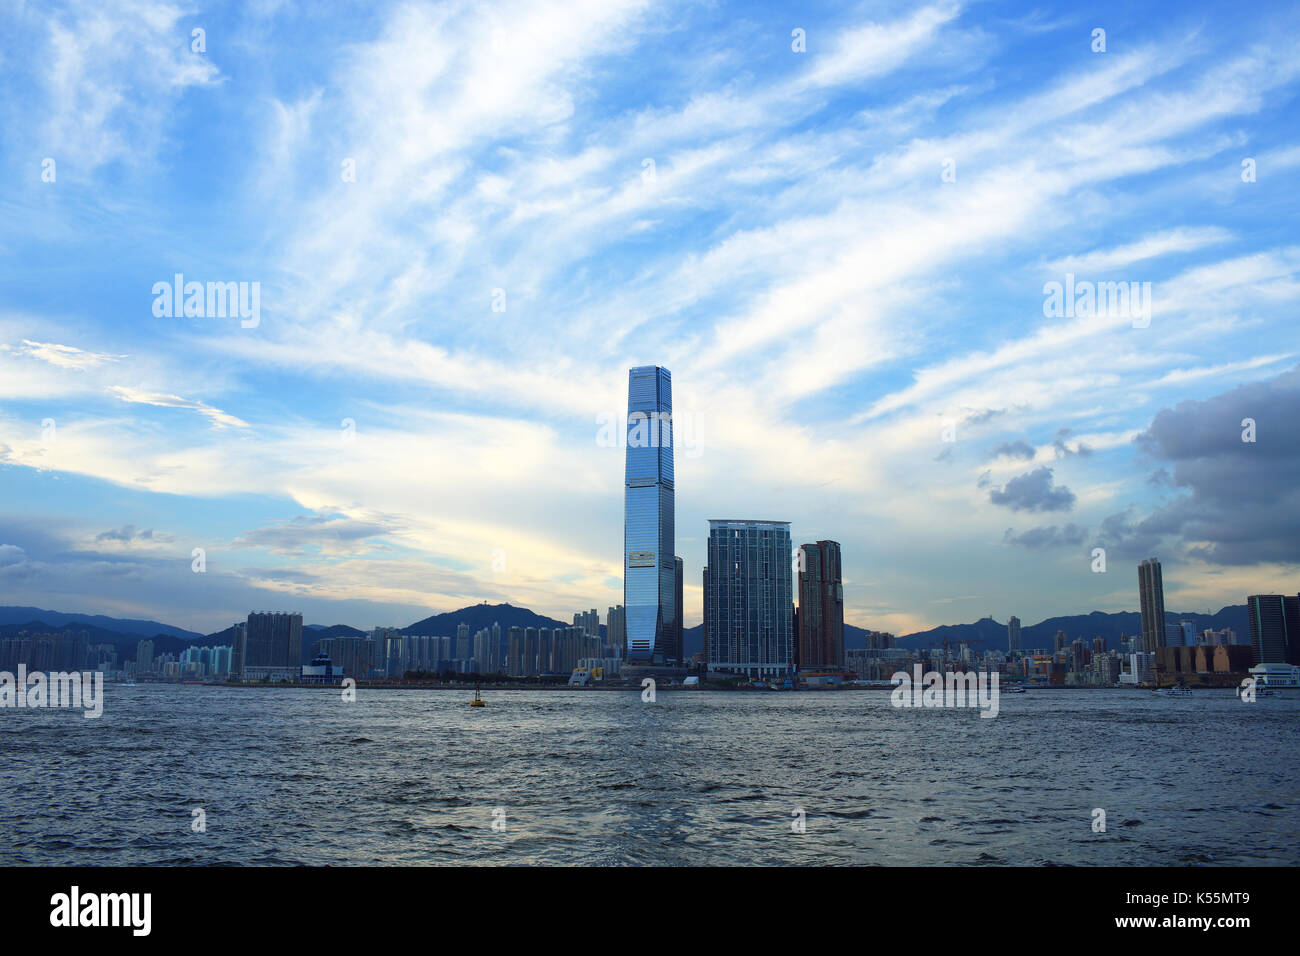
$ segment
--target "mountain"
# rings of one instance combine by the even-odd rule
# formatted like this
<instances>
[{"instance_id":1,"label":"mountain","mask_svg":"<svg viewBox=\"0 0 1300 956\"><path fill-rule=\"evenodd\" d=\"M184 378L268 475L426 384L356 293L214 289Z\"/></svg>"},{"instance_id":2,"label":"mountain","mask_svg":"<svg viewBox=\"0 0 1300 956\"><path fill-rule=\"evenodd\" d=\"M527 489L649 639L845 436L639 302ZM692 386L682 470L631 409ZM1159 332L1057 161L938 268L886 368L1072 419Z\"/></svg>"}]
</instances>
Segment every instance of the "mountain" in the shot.
<instances>
[{"instance_id":1,"label":"mountain","mask_svg":"<svg viewBox=\"0 0 1300 956\"><path fill-rule=\"evenodd\" d=\"M112 644L117 651L120 658L134 658L139 640L149 639L155 641L155 653L178 653L194 642L169 634L145 635L119 632L74 620L58 625L54 625L45 620L30 620L21 622L0 624L0 638L15 638L21 633L62 634L86 632L88 644Z\"/></svg>"},{"instance_id":2,"label":"mountain","mask_svg":"<svg viewBox=\"0 0 1300 956\"><path fill-rule=\"evenodd\" d=\"M439 636L455 636L458 625L463 623L469 626L471 634L481 629L490 628L493 623L499 623L503 632L513 626L547 628L572 626L571 624L539 615L528 609L507 604L490 605L485 602L455 611L434 615L416 622L399 630L404 634Z\"/></svg>"},{"instance_id":3,"label":"mountain","mask_svg":"<svg viewBox=\"0 0 1300 956\"><path fill-rule=\"evenodd\" d=\"M1140 612L1093 612L1088 614L1054 617L1032 625L1021 625L1021 643L1022 649L1053 648L1056 630L1063 630L1071 641L1079 637L1090 643L1094 636L1103 636L1108 649L1118 649L1120 636L1141 633ZM952 645L971 642L976 651L1007 649L1007 626L989 617L970 624L944 625L922 632L905 635L897 639L897 646L913 650L940 645L945 639ZM1197 634L1206 629L1233 628L1240 640L1249 638L1248 608L1244 604L1224 607L1214 614L1166 612L1167 626L1186 620L1193 621ZM844 644L846 649L865 647L868 630L846 623L844 627ZM702 624L684 630L684 653L688 657L702 650Z\"/></svg>"},{"instance_id":4,"label":"mountain","mask_svg":"<svg viewBox=\"0 0 1300 956\"><path fill-rule=\"evenodd\" d=\"M1057 629L1064 631L1070 641L1078 637L1090 643L1094 636L1103 636L1108 649L1118 649L1120 636L1140 634L1142 617L1137 611L1109 612L1094 611L1089 614L1053 617L1032 625L1021 625L1021 646L1026 650L1038 648L1052 649ZM990 618L985 618L972 624L947 625L900 637L897 646L914 649L940 645L945 638L950 644L975 642L975 650L1007 649L1007 625ZM1208 629L1232 628L1241 640L1249 638L1249 622L1247 608L1245 604L1222 607L1216 614L1166 612L1166 625L1170 626L1184 620L1193 622L1196 632Z\"/></svg>"},{"instance_id":5,"label":"mountain","mask_svg":"<svg viewBox=\"0 0 1300 956\"><path fill-rule=\"evenodd\" d=\"M13 606L0 606L0 625L21 624L38 621L56 630L69 623L77 623L111 632L136 635L140 637L153 637L162 634L193 642L202 638L202 634L158 622L127 619L119 619L102 615L90 615L59 612L31 607Z\"/></svg>"},{"instance_id":6,"label":"mountain","mask_svg":"<svg viewBox=\"0 0 1300 956\"><path fill-rule=\"evenodd\" d=\"M309 637L313 641L333 637L362 637L367 636L369 632L346 625L339 624L330 626L318 625L304 625L304 633L304 641Z\"/></svg>"}]
</instances>

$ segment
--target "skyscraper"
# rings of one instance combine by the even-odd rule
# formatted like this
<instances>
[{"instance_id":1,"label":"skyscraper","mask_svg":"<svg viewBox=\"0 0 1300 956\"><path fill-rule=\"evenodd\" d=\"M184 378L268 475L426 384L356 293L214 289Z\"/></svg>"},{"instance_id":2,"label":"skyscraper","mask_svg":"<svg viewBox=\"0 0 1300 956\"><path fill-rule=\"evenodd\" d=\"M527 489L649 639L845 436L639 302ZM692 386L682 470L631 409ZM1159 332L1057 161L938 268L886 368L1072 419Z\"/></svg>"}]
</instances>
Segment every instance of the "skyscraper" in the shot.
<instances>
[{"instance_id":1,"label":"skyscraper","mask_svg":"<svg viewBox=\"0 0 1300 956\"><path fill-rule=\"evenodd\" d=\"M245 668L254 667L296 668L301 667L302 629L302 613L254 612L248 615L246 622L245 649L243 664Z\"/></svg>"},{"instance_id":2,"label":"skyscraper","mask_svg":"<svg viewBox=\"0 0 1300 956\"><path fill-rule=\"evenodd\" d=\"M1156 649L1166 646L1166 627L1161 565L1154 557L1139 563L1139 589L1142 633L1141 637L1140 650L1145 653L1154 653Z\"/></svg>"},{"instance_id":3,"label":"skyscraper","mask_svg":"<svg viewBox=\"0 0 1300 956\"><path fill-rule=\"evenodd\" d=\"M791 545L788 522L737 520L711 520L704 580L704 609L709 670L758 677L790 674L794 657Z\"/></svg>"},{"instance_id":4,"label":"skyscraper","mask_svg":"<svg viewBox=\"0 0 1300 956\"><path fill-rule=\"evenodd\" d=\"M525 656L525 643L524 628L520 626L510 626L508 634L507 669L507 675L514 677L523 676L523 671Z\"/></svg>"},{"instance_id":5,"label":"skyscraper","mask_svg":"<svg viewBox=\"0 0 1300 956\"><path fill-rule=\"evenodd\" d=\"M1247 596L1247 607L1256 664L1282 663L1300 664L1300 596L1268 595Z\"/></svg>"},{"instance_id":6,"label":"skyscraper","mask_svg":"<svg viewBox=\"0 0 1300 956\"><path fill-rule=\"evenodd\" d=\"M136 674L152 673L154 665L154 654L155 644L153 640L145 639L137 642L136 665Z\"/></svg>"},{"instance_id":7,"label":"skyscraper","mask_svg":"<svg viewBox=\"0 0 1300 956\"><path fill-rule=\"evenodd\" d=\"M684 660L683 636L683 586L684 564L682 557L674 557L674 626L670 629L668 639L666 643L664 656L666 660L680 662Z\"/></svg>"},{"instance_id":8,"label":"skyscraper","mask_svg":"<svg viewBox=\"0 0 1300 956\"><path fill-rule=\"evenodd\" d=\"M1008 624L1008 651L1013 654L1021 652L1021 623L1019 618L1014 615L1010 617Z\"/></svg>"},{"instance_id":9,"label":"skyscraper","mask_svg":"<svg viewBox=\"0 0 1300 956\"><path fill-rule=\"evenodd\" d=\"M675 526L670 371L659 366L641 366L629 370L627 437L625 469L625 600L628 661L662 662L665 646L676 625L674 589L675 569Z\"/></svg>"},{"instance_id":10,"label":"skyscraper","mask_svg":"<svg viewBox=\"0 0 1300 956\"><path fill-rule=\"evenodd\" d=\"M843 669L844 661L843 633L844 629L843 594L840 545L835 541L823 540L800 546L803 557L799 574L798 661L800 670L805 672Z\"/></svg>"},{"instance_id":11,"label":"skyscraper","mask_svg":"<svg viewBox=\"0 0 1300 956\"><path fill-rule=\"evenodd\" d=\"M625 612L623 604L608 608L607 617L607 641L616 656L622 658L626 656L626 635Z\"/></svg>"}]
</instances>

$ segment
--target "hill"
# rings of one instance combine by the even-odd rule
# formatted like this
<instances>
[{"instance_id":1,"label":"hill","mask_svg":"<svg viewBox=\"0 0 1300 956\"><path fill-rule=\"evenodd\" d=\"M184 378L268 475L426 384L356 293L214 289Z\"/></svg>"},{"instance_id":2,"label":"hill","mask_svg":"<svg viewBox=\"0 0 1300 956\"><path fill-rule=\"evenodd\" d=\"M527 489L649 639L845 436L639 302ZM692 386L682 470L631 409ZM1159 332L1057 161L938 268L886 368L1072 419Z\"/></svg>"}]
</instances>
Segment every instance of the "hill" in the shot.
<instances>
[{"instance_id":1,"label":"hill","mask_svg":"<svg viewBox=\"0 0 1300 956\"><path fill-rule=\"evenodd\" d=\"M1053 617L1032 625L1021 625L1022 649L1053 648L1056 631L1061 629L1071 641L1078 637L1088 642L1098 635L1104 638L1108 649L1118 649L1120 636L1141 633L1141 615L1137 611L1109 612L1094 611L1088 614ZM913 649L939 644L946 639L950 644L983 641L974 645L977 650L1007 649L1007 625L990 618L986 618L971 624L947 625L899 637L898 646ZM1239 640L1249 639L1249 624L1246 605L1223 606L1216 614L1166 612L1166 625L1175 625L1182 620L1192 621L1196 631L1228 627L1237 632Z\"/></svg>"},{"instance_id":2,"label":"hill","mask_svg":"<svg viewBox=\"0 0 1300 956\"><path fill-rule=\"evenodd\" d=\"M153 637L162 634L193 642L202 638L201 634L181 628L153 621L114 618L103 615L92 615L68 613L23 606L0 606L0 626L14 624L26 624L30 622L40 622L55 630L66 624L73 623L122 634L132 634L141 637Z\"/></svg>"},{"instance_id":3,"label":"hill","mask_svg":"<svg viewBox=\"0 0 1300 956\"><path fill-rule=\"evenodd\" d=\"M539 615L528 609L507 604L492 605L485 603L435 615L416 622L399 630L404 634L439 636L455 636L458 624L468 624L471 634L478 630L491 627L493 623L499 623L504 632L512 626L546 628L571 626L571 622L564 622Z\"/></svg>"}]
</instances>

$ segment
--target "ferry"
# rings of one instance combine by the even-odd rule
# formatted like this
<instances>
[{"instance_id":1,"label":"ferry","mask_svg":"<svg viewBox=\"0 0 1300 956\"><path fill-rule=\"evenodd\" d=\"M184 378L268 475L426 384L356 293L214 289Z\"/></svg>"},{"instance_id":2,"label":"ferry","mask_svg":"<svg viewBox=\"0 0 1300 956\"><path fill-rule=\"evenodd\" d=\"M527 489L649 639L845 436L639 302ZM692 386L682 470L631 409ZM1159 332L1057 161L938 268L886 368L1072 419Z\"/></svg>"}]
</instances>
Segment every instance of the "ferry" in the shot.
<instances>
[{"instance_id":1,"label":"ferry","mask_svg":"<svg viewBox=\"0 0 1300 956\"><path fill-rule=\"evenodd\" d=\"M1008 683L999 687L999 694L1023 694L1027 692L1022 683L1015 682L1013 683Z\"/></svg>"},{"instance_id":2,"label":"ferry","mask_svg":"<svg viewBox=\"0 0 1300 956\"><path fill-rule=\"evenodd\" d=\"M1191 697L1192 693L1191 689L1184 685L1159 688L1155 692L1158 696L1167 697Z\"/></svg>"}]
</instances>

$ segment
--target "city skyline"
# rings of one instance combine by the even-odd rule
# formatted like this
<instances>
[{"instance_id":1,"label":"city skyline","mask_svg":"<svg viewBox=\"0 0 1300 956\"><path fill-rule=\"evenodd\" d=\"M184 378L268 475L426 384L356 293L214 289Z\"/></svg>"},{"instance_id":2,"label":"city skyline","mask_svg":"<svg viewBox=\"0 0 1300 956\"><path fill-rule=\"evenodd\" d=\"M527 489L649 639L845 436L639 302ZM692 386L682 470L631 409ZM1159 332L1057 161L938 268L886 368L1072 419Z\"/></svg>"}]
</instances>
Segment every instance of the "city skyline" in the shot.
<instances>
[{"instance_id":1,"label":"city skyline","mask_svg":"<svg viewBox=\"0 0 1300 956\"><path fill-rule=\"evenodd\" d=\"M1293 321L1300 271L1295 234L1300 14L1287 9L1185 7L1154 23L1117 4L1088 19L1065 4L1024 19L957 2L876 10L658 7L618 2L544 9L531 3L446 17L418 5L382 6L325 26L289 9L99 19L94 6L4 12L7 31L34 55L0 62L11 108L0 114L5 175L0 346L0 603L161 620L212 633L252 608L293 606L317 621L387 626L490 599L555 615L624 603L618 528L627 370L652 361L675 371L677 530L686 628L701 623L708 517L720 513L787 517L796 540L841 542L846 621L900 635L959 620L1133 609L1132 566L1159 553L1169 607L1213 610L1258 593L1290 593L1300 562L1300 375ZM257 318L186 314L176 283L229 284ZM1132 283L1129 314L1084 314L1106 283ZM391 71L393 61L431 64L426 71Z\"/></svg>"}]
</instances>

